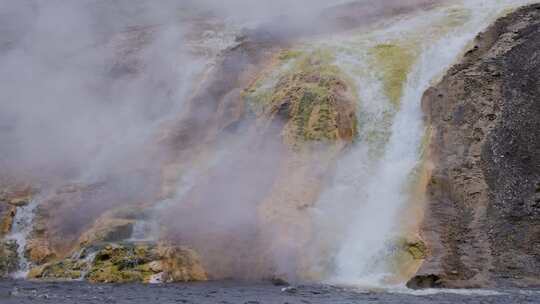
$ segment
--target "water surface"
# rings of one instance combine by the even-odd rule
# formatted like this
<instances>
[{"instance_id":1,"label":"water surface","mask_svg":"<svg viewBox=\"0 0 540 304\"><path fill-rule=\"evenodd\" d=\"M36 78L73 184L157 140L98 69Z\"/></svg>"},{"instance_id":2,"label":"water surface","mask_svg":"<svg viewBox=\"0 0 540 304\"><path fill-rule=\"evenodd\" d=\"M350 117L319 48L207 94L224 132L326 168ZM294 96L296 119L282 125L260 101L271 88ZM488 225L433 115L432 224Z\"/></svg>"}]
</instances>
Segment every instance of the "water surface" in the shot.
<instances>
[{"instance_id":1,"label":"water surface","mask_svg":"<svg viewBox=\"0 0 540 304\"><path fill-rule=\"evenodd\" d=\"M229 304L307 304L330 303L334 304L349 303L381 303L412 304L435 303L540 303L540 290L508 290L494 291L484 290L462 291L422 291L414 292L405 290L392 292L384 291L359 291L329 286L306 286L290 287L284 290L284 286L277 286L267 283L221 282L182 284L144 285L136 284L114 285L96 285L80 282L44 283L8 280L0 282L0 303L4 304L35 303L52 303L56 304L73 303L113 303L146 304L157 303L164 304L169 303L208 304L212 303Z\"/></svg>"}]
</instances>

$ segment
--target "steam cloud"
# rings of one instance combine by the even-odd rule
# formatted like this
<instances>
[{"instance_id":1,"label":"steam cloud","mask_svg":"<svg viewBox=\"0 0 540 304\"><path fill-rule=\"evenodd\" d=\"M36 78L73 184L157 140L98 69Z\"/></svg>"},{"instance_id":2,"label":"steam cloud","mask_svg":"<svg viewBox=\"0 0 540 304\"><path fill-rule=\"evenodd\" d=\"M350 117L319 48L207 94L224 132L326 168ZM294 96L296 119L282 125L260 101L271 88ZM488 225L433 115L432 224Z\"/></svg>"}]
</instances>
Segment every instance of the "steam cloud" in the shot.
<instances>
[{"instance_id":1,"label":"steam cloud","mask_svg":"<svg viewBox=\"0 0 540 304\"><path fill-rule=\"evenodd\" d=\"M196 92L197 83L212 61L193 52L191 35L202 33L195 17L207 14L234 24L256 28L262 24L275 24L279 31L300 30L323 31L333 24L321 17L327 7L350 1L302 0L293 1L207 0L176 1L124 0L46 0L0 0L0 168L3 178L36 181L45 187L75 181L87 183L112 179L118 196L95 204L105 205L129 197L142 201L152 199L160 180L160 163L174 152L156 147L160 129L168 122L186 116L188 101ZM250 131L242 128L236 139L231 135L218 144L215 158L221 163L210 171L213 176L207 177L182 199L188 207L177 204L168 211L168 224L179 240L202 246L216 244L202 249L231 256L257 245L253 235L257 205L269 189L275 173L275 165L282 148L278 139L269 139L255 149L247 145ZM368 22L381 8L385 11L434 2L425 0L356 1L367 9L363 16ZM235 276L248 271L253 261L242 263L242 255L231 258L233 271L226 271L223 275ZM284 14L289 21L286 26L274 21ZM78 225L73 219L70 225Z\"/></svg>"}]
</instances>

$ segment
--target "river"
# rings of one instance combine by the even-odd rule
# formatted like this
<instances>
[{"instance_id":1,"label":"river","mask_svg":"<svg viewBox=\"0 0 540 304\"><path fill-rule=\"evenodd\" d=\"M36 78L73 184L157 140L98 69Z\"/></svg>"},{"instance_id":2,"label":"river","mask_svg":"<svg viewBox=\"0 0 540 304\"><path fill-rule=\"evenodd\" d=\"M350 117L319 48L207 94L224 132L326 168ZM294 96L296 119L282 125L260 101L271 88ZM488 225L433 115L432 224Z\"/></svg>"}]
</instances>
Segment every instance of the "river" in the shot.
<instances>
[{"instance_id":1,"label":"river","mask_svg":"<svg viewBox=\"0 0 540 304\"><path fill-rule=\"evenodd\" d=\"M184 284L141 285L137 284L115 285L94 285L82 282L56 283L42 283L10 280L12 281L0 281L0 304L46 303L62 304L73 303L117 303L143 304L157 303L162 304L175 303L208 304L212 303L231 304L309 304L330 303L334 304L357 303L381 303L412 304L435 303L540 303L540 290L503 290L499 291L479 290L436 290L412 291L404 290L384 291L364 291L320 285L291 287L287 288L266 283L219 282Z\"/></svg>"}]
</instances>

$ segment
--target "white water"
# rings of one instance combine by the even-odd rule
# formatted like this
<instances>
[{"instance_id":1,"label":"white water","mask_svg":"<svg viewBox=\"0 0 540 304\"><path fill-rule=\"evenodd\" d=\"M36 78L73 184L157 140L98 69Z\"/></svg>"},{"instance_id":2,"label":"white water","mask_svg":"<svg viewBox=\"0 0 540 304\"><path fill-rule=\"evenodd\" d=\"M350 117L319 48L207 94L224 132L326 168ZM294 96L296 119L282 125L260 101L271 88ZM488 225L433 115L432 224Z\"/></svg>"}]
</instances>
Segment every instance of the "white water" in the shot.
<instances>
[{"instance_id":1,"label":"white water","mask_svg":"<svg viewBox=\"0 0 540 304\"><path fill-rule=\"evenodd\" d=\"M79 280L82 281L84 280L92 268L97 252L92 252L88 253L87 251L86 256L86 257L82 259L82 261L85 265L83 269L81 270L81 274Z\"/></svg>"},{"instance_id":2,"label":"white water","mask_svg":"<svg viewBox=\"0 0 540 304\"><path fill-rule=\"evenodd\" d=\"M334 252L320 257L319 266L326 272L331 283L371 287L383 287L396 270L392 268L393 240L403 235L400 216L410 201L409 187L413 171L419 164L421 155L420 146L425 131L422 118L421 99L424 92L435 81L457 60L470 41L508 8L531 1L493 0L454 2L450 8L441 8L385 24L355 38L340 38L323 44L338 50L337 60L340 67L351 75L357 83L359 99L359 121L360 131L359 140L350 153L340 161L334 181L323 194L317 206L314 216L326 252ZM380 74L369 65L369 48L382 43L392 43L396 41L412 41L419 53L403 90L399 108L395 108L386 96ZM457 10L464 16L463 20L448 25L443 29L439 25Z\"/></svg>"},{"instance_id":3,"label":"white water","mask_svg":"<svg viewBox=\"0 0 540 304\"><path fill-rule=\"evenodd\" d=\"M28 205L17 208L16 214L13 220L13 224L10 233L5 239L15 241L18 246L17 249L19 264L17 272L10 275L15 278L25 278L29 269L30 263L26 257L25 254L28 236L32 232L33 226L32 225L36 209L38 205L37 200L32 200Z\"/></svg>"},{"instance_id":4,"label":"white water","mask_svg":"<svg viewBox=\"0 0 540 304\"><path fill-rule=\"evenodd\" d=\"M161 272L162 273L155 274L151 276L148 283L151 284L159 284L163 283L163 273Z\"/></svg>"}]
</instances>

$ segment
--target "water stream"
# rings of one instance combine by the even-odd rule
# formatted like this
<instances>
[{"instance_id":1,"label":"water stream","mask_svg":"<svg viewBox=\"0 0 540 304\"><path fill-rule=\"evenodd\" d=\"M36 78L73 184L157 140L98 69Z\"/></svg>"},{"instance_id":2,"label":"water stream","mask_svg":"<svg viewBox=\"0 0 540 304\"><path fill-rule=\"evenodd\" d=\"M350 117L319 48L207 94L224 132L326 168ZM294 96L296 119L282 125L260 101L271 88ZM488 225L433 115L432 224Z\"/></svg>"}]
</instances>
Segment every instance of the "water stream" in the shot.
<instances>
[{"instance_id":1,"label":"water stream","mask_svg":"<svg viewBox=\"0 0 540 304\"><path fill-rule=\"evenodd\" d=\"M19 264L18 269L15 273L11 274L13 278L25 278L29 270L30 263L25 254L28 236L32 232L33 226L33 221L38 202L34 199L27 205L18 207L13 222L11 230L6 239L15 241L17 245L17 252Z\"/></svg>"}]
</instances>

